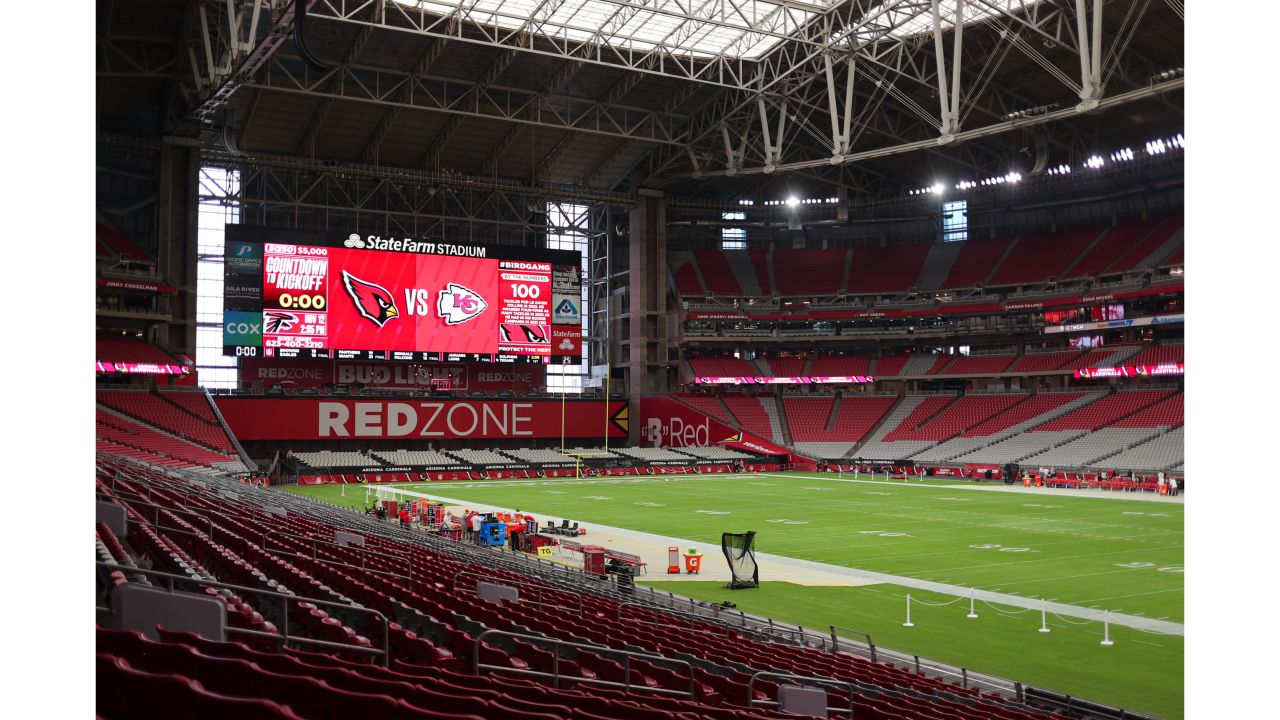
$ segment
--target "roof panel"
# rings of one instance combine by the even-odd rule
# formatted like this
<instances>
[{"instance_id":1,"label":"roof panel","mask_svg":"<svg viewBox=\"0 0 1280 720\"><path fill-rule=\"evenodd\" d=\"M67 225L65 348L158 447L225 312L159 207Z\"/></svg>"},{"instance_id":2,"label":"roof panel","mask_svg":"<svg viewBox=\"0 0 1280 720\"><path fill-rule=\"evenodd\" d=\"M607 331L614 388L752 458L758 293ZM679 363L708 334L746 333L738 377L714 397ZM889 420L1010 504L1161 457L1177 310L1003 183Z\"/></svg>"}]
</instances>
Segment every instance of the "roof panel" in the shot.
<instances>
[{"instance_id":1,"label":"roof panel","mask_svg":"<svg viewBox=\"0 0 1280 720\"><path fill-rule=\"evenodd\" d=\"M740 5L711 0L684 4L676 0L648 0L643 6L617 0L396 0L401 3L437 15L456 15L464 21L506 29L523 29L571 41L597 41L635 51L648 51L661 48L674 53L703 57L722 55L749 58L757 57L781 41L779 37L760 32L784 34L831 8L837 0L784 0L743 0Z\"/></svg>"}]
</instances>

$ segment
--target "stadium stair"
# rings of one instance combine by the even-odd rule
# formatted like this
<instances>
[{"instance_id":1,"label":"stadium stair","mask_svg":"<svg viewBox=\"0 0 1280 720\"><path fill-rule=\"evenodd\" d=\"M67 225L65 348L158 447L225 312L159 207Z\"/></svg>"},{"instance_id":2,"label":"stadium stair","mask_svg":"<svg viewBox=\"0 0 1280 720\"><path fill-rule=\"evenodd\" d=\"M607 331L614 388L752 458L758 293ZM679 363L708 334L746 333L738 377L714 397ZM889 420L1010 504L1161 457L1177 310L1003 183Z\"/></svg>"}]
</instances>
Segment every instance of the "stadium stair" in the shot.
<instances>
[{"instance_id":1,"label":"stadium stair","mask_svg":"<svg viewBox=\"0 0 1280 720\"><path fill-rule=\"evenodd\" d=\"M929 246L930 250L921 269L918 277L914 284L920 292L930 292L935 291L942 287L949 276L966 243L962 242L946 242Z\"/></svg>"},{"instance_id":2,"label":"stadium stair","mask_svg":"<svg viewBox=\"0 0 1280 720\"><path fill-rule=\"evenodd\" d=\"M1185 235L1183 229L1183 217L1179 216L1175 218L1170 218L1166 225L1163 225L1158 233L1162 234L1166 232L1170 234L1165 241L1137 264L1133 269L1155 268L1165 263L1166 259L1175 252L1181 252Z\"/></svg>"},{"instance_id":3,"label":"stadium stair","mask_svg":"<svg viewBox=\"0 0 1280 720\"><path fill-rule=\"evenodd\" d=\"M736 251L725 251L725 256L728 263L738 284L746 296L758 297L766 294L761 286L750 252Z\"/></svg>"},{"instance_id":4,"label":"stadium stair","mask_svg":"<svg viewBox=\"0 0 1280 720\"><path fill-rule=\"evenodd\" d=\"M1079 253L1064 266L1058 276L1062 278L1069 278L1074 277L1072 271L1094 252L1107 236L1111 228L1108 227L1094 229L1094 237Z\"/></svg>"}]
</instances>

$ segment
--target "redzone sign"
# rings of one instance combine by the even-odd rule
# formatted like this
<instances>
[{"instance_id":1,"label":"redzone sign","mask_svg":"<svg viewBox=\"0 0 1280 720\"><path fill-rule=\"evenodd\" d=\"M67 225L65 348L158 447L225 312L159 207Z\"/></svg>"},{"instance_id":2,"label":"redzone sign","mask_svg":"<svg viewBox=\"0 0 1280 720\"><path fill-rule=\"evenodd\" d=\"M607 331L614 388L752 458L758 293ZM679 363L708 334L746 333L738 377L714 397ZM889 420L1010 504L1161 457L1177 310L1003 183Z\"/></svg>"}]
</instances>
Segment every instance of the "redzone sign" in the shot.
<instances>
[{"instance_id":1,"label":"redzone sign","mask_svg":"<svg viewBox=\"0 0 1280 720\"><path fill-rule=\"evenodd\" d=\"M556 401L399 401L239 398L219 398L216 405L239 440L281 440L408 439L419 438L446 439L518 437L523 438L559 438L562 432L568 438L602 438L607 429L610 438L626 437L625 431L611 419L627 406L622 402L574 402L563 405Z\"/></svg>"}]
</instances>

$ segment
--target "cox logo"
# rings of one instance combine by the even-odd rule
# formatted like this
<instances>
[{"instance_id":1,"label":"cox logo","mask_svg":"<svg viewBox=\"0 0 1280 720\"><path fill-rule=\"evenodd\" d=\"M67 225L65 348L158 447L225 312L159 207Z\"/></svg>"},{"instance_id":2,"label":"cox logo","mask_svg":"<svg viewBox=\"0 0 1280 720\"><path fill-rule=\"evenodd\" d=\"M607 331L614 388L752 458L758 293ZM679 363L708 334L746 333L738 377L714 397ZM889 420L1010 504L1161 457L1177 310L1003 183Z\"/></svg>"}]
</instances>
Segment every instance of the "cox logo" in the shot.
<instances>
[{"instance_id":1,"label":"cox logo","mask_svg":"<svg viewBox=\"0 0 1280 720\"><path fill-rule=\"evenodd\" d=\"M245 335L260 334L261 323L229 322L224 325L224 331L229 334L240 335Z\"/></svg>"}]
</instances>

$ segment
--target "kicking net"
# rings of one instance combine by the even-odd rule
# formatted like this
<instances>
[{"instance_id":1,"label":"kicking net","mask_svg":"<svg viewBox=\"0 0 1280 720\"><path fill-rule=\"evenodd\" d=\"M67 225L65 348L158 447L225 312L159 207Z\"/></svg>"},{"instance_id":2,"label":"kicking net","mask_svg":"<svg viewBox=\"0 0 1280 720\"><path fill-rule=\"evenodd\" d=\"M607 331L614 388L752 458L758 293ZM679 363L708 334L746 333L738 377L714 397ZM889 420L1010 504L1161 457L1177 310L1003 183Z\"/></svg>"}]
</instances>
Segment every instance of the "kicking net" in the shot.
<instances>
[{"instance_id":1,"label":"kicking net","mask_svg":"<svg viewBox=\"0 0 1280 720\"><path fill-rule=\"evenodd\" d=\"M754 546L755 530L744 533L722 533L722 550L731 569L732 579L727 588L732 589L758 588L758 567L755 556Z\"/></svg>"}]
</instances>

